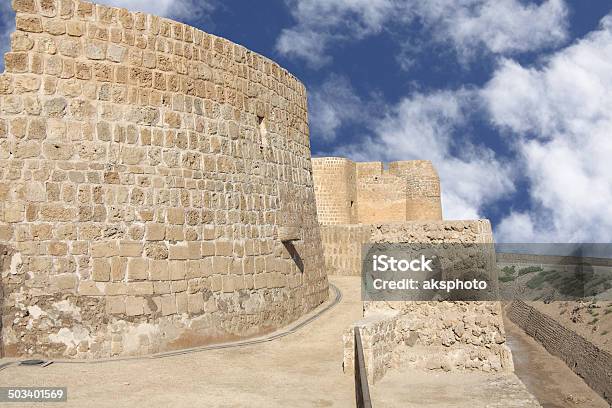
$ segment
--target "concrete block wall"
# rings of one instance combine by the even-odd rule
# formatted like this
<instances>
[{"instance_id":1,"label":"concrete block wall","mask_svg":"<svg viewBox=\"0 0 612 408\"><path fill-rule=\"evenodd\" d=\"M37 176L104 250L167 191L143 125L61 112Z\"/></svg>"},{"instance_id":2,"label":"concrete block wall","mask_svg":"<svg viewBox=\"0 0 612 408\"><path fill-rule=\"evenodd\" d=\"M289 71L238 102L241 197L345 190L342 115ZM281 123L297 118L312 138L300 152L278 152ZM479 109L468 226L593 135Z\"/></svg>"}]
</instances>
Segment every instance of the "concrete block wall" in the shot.
<instances>
[{"instance_id":1,"label":"concrete block wall","mask_svg":"<svg viewBox=\"0 0 612 408\"><path fill-rule=\"evenodd\" d=\"M144 354L254 335L281 327L322 303L328 295L314 196L304 85L277 64L238 45L169 19L75 0L13 0L17 30L12 36L11 51L5 55L6 70L0 77L0 243L11 257L2 263L2 342L5 356L54 356L86 358ZM278 234L281 228L296 230L299 241L281 243Z\"/></svg>"}]
</instances>

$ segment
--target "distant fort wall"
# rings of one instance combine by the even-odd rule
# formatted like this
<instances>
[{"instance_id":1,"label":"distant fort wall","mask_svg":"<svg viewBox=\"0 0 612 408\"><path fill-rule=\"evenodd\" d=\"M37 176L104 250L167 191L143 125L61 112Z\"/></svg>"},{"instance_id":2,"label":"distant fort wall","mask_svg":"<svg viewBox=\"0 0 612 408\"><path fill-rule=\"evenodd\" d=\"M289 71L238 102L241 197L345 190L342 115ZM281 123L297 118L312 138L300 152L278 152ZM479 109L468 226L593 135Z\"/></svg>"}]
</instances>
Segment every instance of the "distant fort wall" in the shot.
<instances>
[{"instance_id":1,"label":"distant fort wall","mask_svg":"<svg viewBox=\"0 0 612 408\"><path fill-rule=\"evenodd\" d=\"M387 169L383 162L354 162L346 158L334 157L312 158L319 223L324 225L345 224L367 224L391 222L401 222L419 220L442 220L440 186L439 177L431 162L418 160L390 162Z\"/></svg>"}]
</instances>

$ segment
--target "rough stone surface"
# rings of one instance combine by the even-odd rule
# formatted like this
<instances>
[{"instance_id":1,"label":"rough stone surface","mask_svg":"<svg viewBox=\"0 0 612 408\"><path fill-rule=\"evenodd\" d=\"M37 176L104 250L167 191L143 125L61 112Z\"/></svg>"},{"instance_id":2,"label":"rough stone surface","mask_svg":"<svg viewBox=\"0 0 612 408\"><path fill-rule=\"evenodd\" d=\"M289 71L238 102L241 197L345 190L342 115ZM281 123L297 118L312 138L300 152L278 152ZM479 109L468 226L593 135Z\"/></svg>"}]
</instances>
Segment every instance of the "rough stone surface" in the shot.
<instances>
[{"instance_id":1,"label":"rough stone surface","mask_svg":"<svg viewBox=\"0 0 612 408\"><path fill-rule=\"evenodd\" d=\"M389 162L387 170L382 162L355 162L339 157L313 158L313 173L319 222L326 225L333 224L342 224L400 222L415 220L442 220L439 177L431 162L418 160L410 161Z\"/></svg>"},{"instance_id":2,"label":"rough stone surface","mask_svg":"<svg viewBox=\"0 0 612 408\"><path fill-rule=\"evenodd\" d=\"M515 300L509 306L507 312L509 318L546 348L547 351L561 359L595 391L605 399L608 403L612 403L612 355L573 331L568 329L551 317L534 307L535 302L526 303L520 300Z\"/></svg>"},{"instance_id":3,"label":"rough stone surface","mask_svg":"<svg viewBox=\"0 0 612 408\"><path fill-rule=\"evenodd\" d=\"M5 356L54 356L88 358L144 354L254 335L287 325L329 297L315 204L308 134L306 92L302 84L274 62L226 40L164 18L74 0L14 0L17 28L11 51L6 54L6 72L0 76L0 196L0 245L6 245L11 255L3 264L2 342ZM278 238L280 228L298 228L300 240L287 247Z\"/></svg>"}]
</instances>

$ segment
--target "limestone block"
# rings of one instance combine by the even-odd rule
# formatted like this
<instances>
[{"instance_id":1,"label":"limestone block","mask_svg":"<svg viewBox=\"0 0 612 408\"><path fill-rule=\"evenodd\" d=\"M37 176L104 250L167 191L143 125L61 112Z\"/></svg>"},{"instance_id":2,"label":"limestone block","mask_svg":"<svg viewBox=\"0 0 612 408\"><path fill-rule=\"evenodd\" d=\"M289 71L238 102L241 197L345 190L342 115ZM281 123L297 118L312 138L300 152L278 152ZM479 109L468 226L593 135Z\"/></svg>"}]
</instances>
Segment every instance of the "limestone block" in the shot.
<instances>
[{"instance_id":1,"label":"limestone block","mask_svg":"<svg viewBox=\"0 0 612 408\"><path fill-rule=\"evenodd\" d=\"M169 251L167 246L165 242L147 242L145 245L145 255L149 258L156 260L161 260L169 258Z\"/></svg>"},{"instance_id":2,"label":"limestone block","mask_svg":"<svg viewBox=\"0 0 612 408\"><path fill-rule=\"evenodd\" d=\"M54 17L57 15L57 11L56 0L40 0L40 4L41 14L46 17Z\"/></svg>"},{"instance_id":3,"label":"limestone block","mask_svg":"<svg viewBox=\"0 0 612 408\"><path fill-rule=\"evenodd\" d=\"M154 292L153 282L146 281L144 282L131 282L127 284L127 288L128 294L133 295L152 295Z\"/></svg>"},{"instance_id":4,"label":"limestone block","mask_svg":"<svg viewBox=\"0 0 612 408\"><path fill-rule=\"evenodd\" d=\"M42 23L41 18L35 17L17 16L16 21L16 26L17 30L28 32L39 33L43 32Z\"/></svg>"},{"instance_id":5,"label":"limestone block","mask_svg":"<svg viewBox=\"0 0 612 408\"><path fill-rule=\"evenodd\" d=\"M186 275L186 266L185 262L181 261L170 261L169 263L168 278L171 280L181 280L185 279Z\"/></svg>"},{"instance_id":6,"label":"limestone block","mask_svg":"<svg viewBox=\"0 0 612 408\"><path fill-rule=\"evenodd\" d=\"M111 314L123 314L126 312L125 297L123 296L106 296L106 313Z\"/></svg>"},{"instance_id":7,"label":"limestone block","mask_svg":"<svg viewBox=\"0 0 612 408\"><path fill-rule=\"evenodd\" d=\"M47 134L47 130L46 127L47 121L43 119L34 119L30 121L27 135L28 139L38 139L38 140L46 138Z\"/></svg>"},{"instance_id":8,"label":"limestone block","mask_svg":"<svg viewBox=\"0 0 612 408\"><path fill-rule=\"evenodd\" d=\"M43 27L44 31L54 36L58 36L62 35L66 33L66 24L63 20L49 19L45 19L43 22Z\"/></svg>"},{"instance_id":9,"label":"limestone block","mask_svg":"<svg viewBox=\"0 0 612 408\"><path fill-rule=\"evenodd\" d=\"M177 312L176 298L174 294L171 294L167 295L163 295L161 298L161 304L162 316L166 316L178 313Z\"/></svg>"},{"instance_id":10,"label":"limestone block","mask_svg":"<svg viewBox=\"0 0 612 408\"><path fill-rule=\"evenodd\" d=\"M46 113L49 117L60 117L64 116L67 106L67 102L65 98L54 98L47 100L44 104L44 109Z\"/></svg>"},{"instance_id":11,"label":"limestone block","mask_svg":"<svg viewBox=\"0 0 612 408\"><path fill-rule=\"evenodd\" d=\"M125 277L127 266L127 258L121 257L112 257L111 262L111 281L122 281Z\"/></svg>"},{"instance_id":12,"label":"limestone block","mask_svg":"<svg viewBox=\"0 0 612 408\"><path fill-rule=\"evenodd\" d=\"M102 242L92 243L90 250L91 256L95 258L100 257L110 257L119 255L119 251L118 247L117 242L113 241L108 241L106 242Z\"/></svg>"},{"instance_id":13,"label":"limestone block","mask_svg":"<svg viewBox=\"0 0 612 408\"><path fill-rule=\"evenodd\" d=\"M123 282L112 282L105 284L105 294L109 296L124 295L126 295L128 291L127 288L127 284Z\"/></svg>"},{"instance_id":14,"label":"limestone block","mask_svg":"<svg viewBox=\"0 0 612 408\"><path fill-rule=\"evenodd\" d=\"M35 0L12 0L12 5L13 9L17 12L28 13L35 13L36 9L36 7Z\"/></svg>"},{"instance_id":15,"label":"limestone block","mask_svg":"<svg viewBox=\"0 0 612 408\"><path fill-rule=\"evenodd\" d=\"M142 255L143 248L143 244L139 242L121 241L119 244L119 255L125 257L138 257Z\"/></svg>"},{"instance_id":16,"label":"limestone block","mask_svg":"<svg viewBox=\"0 0 612 408\"><path fill-rule=\"evenodd\" d=\"M165 239L166 232L166 228L164 224L158 223L147 223L146 228L146 233L145 238L149 241L159 241Z\"/></svg>"},{"instance_id":17,"label":"limestone block","mask_svg":"<svg viewBox=\"0 0 612 408\"><path fill-rule=\"evenodd\" d=\"M155 281L154 283L153 281L154 289L154 293L157 294L166 294L170 293L170 283L166 281Z\"/></svg>"},{"instance_id":18,"label":"limestone block","mask_svg":"<svg viewBox=\"0 0 612 408\"><path fill-rule=\"evenodd\" d=\"M142 297L130 296L126 296L125 302L126 314L129 316L138 316L144 314L144 300Z\"/></svg>"},{"instance_id":19,"label":"limestone block","mask_svg":"<svg viewBox=\"0 0 612 408\"><path fill-rule=\"evenodd\" d=\"M203 297L202 293L196 293L192 294L187 294L187 308L189 313L193 314L197 314L204 310L205 303Z\"/></svg>"},{"instance_id":20,"label":"limestone block","mask_svg":"<svg viewBox=\"0 0 612 408\"><path fill-rule=\"evenodd\" d=\"M85 29L84 23L76 21L68 21L66 24L66 31L69 36L78 37L79 37L83 36L84 32L84 27Z\"/></svg>"},{"instance_id":21,"label":"limestone block","mask_svg":"<svg viewBox=\"0 0 612 408\"><path fill-rule=\"evenodd\" d=\"M104 295L104 291L100 289L99 284L93 281L80 281L78 285L78 294L86 296L100 296Z\"/></svg>"},{"instance_id":22,"label":"limestone block","mask_svg":"<svg viewBox=\"0 0 612 408\"><path fill-rule=\"evenodd\" d=\"M167 260L152 260L149 264L149 280L169 280L169 268Z\"/></svg>"},{"instance_id":23,"label":"limestone block","mask_svg":"<svg viewBox=\"0 0 612 408\"><path fill-rule=\"evenodd\" d=\"M165 211L167 211L167 219L168 223L176 225L180 225L184 224L185 220L185 210L182 208L169 208Z\"/></svg>"},{"instance_id":24,"label":"limestone block","mask_svg":"<svg viewBox=\"0 0 612 408\"><path fill-rule=\"evenodd\" d=\"M11 41L11 50L14 52L23 52L31 50L34 46L34 42L27 33L20 32L16 32L12 34Z\"/></svg>"},{"instance_id":25,"label":"limestone block","mask_svg":"<svg viewBox=\"0 0 612 408\"><path fill-rule=\"evenodd\" d=\"M61 290L75 290L77 285L77 279L76 275L72 274L61 274L59 275L55 275L50 277L51 284L55 286Z\"/></svg>"},{"instance_id":26,"label":"limestone block","mask_svg":"<svg viewBox=\"0 0 612 408\"><path fill-rule=\"evenodd\" d=\"M88 59L95 60L104 60L106 57L107 48L106 50L106 43L93 40L95 41L88 41L85 46L85 55Z\"/></svg>"},{"instance_id":27,"label":"limestone block","mask_svg":"<svg viewBox=\"0 0 612 408\"><path fill-rule=\"evenodd\" d=\"M125 57L127 53L127 51L125 47L119 46L115 44L111 44L108 48L108 59L113 62L119 63L123 63L125 61Z\"/></svg>"},{"instance_id":28,"label":"limestone block","mask_svg":"<svg viewBox=\"0 0 612 408\"><path fill-rule=\"evenodd\" d=\"M128 280L132 281L137 280L144 280L148 278L148 260L141 258L132 258L128 260L127 270L127 274Z\"/></svg>"},{"instance_id":29,"label":"limestone block","mask_svg":"<svg viewBox=\"0 0 612 408\"><path fill-rule=\"evenodd\" d=\"M92 278L94 281L107 282L110 280L110 264L108 260L104 258L97 258L92 260Z\"/></svg>"},{"instance_id":30,"label":"limestone block","mask_svg":"<svg viewBox=\"0 0 612 408\"><path fill-rule=\"evenodd\" d=\"M82 48L80 40L72 38L66 38L59 41L59 52L63 55L67 57L75 58L79 56L82 52Z\"/></svg>"},{"instance_id":31,"label":"limestone block","mask_svg":"<svg viewBox=\"0 0 612 408\"><path fill-rule=\"evenodd\" d=\"M52 160L69 160L73 156L74 152L74 147L72 144L68 144L49 142L44 142L43 145L43 152L46 158Z\"/></svg>"},{"instance_id":32,"label":"limestone block","mask_svg":"<svg viewBox=\"0 0 612 408\"><path fill-rule=\"evenodd\" d=\"M28 53L11 52L5 54L4 59L5 57L5 68L7 72L22 73L28 70Z\"/></svg>"}]
</instances>

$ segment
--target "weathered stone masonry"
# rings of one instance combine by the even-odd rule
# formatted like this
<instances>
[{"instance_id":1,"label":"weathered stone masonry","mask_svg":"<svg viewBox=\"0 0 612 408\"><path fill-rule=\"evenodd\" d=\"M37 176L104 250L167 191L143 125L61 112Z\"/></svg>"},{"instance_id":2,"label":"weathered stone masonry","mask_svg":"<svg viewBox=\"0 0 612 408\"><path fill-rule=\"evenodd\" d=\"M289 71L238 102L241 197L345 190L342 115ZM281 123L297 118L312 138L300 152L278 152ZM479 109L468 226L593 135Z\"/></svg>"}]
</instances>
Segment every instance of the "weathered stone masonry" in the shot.
<instances>
[{"instance_id":1,"label":"weathered stone masonry","mask_svg":"<svg viewBox=\"0 0 612 408\"><path fill-rule=\"evenodd\" d=\"M319 222L324 225L353 224L361 223L368 224L422 220L442 220L440 185L438 174L430 161L419 160L390 162L387 169L382 162L356 162L340 157L321 157L313 159L313 170Z\"/></svg>"},{"instance_id":2,"label":"weathered stone masonry","mask_svg":"<svg viewBox=\"0 0 612 408\"><path fill-rule=\"evenodd\" d=\"M6 72L0 76L0 242L2 249L2 344L6 356L41 355L87 358L142 354L267 332L288 323L323 302L328 296L314 197L304 85L276 64L238 45L168 19L74 0L13 0L17 30L5 58ZM281 242L281 231L291 231L291 241Z\"/></svg>"}]
</instances>

